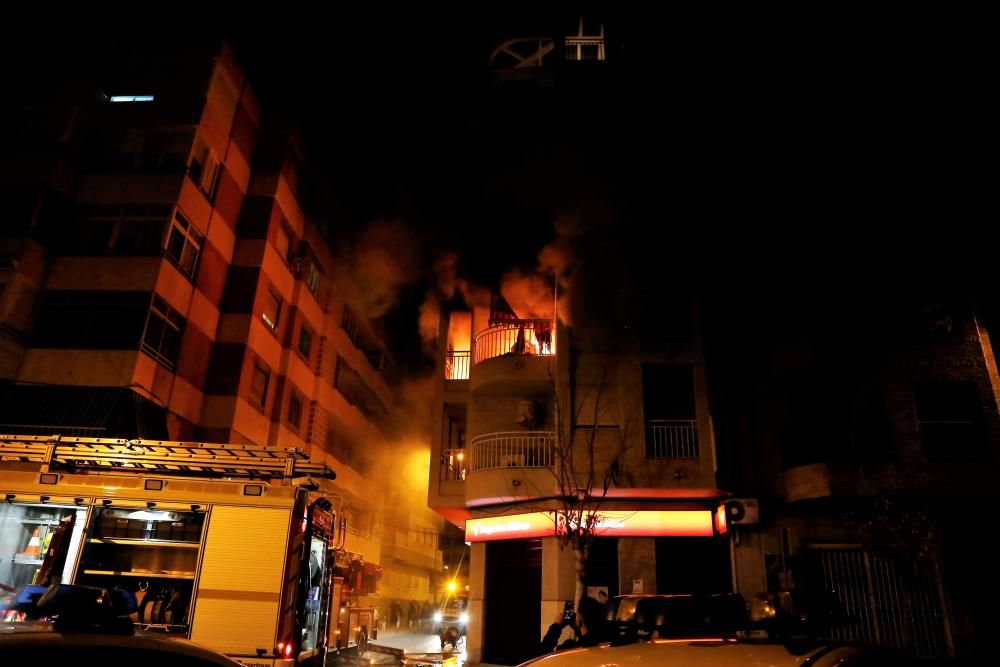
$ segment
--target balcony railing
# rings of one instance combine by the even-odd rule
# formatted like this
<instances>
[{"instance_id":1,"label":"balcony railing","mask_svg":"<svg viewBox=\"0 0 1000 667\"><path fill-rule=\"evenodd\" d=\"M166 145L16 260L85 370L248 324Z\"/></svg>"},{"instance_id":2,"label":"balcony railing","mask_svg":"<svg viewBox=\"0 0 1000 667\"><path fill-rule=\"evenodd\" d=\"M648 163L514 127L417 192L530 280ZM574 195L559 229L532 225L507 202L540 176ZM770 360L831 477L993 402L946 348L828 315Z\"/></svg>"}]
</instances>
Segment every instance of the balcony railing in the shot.
<instances>
[{"instance_id":1,"label":"balcony railing","mask_svg":"<svg viewBox=\"0 0 1000 667\"><path fill-rule=\"evenodd\" d=\"M485 360L502 356L550 356L555 354L555 332L552 320L512 320L485 330L476 336L474 348L474 362L478 364Z\"/></svg>"},{"instance_id":2,"label":"balcony railing","mask_svg":"<svg viewBox=\"0 0 1000 667\"><path fill-rule=\"evenodd\" d=\"M697 424L696 420L647 420L646 431L646 457L654 459L696 459L700 457Z\"/></svg>"},{"instance_id":3,"label":"balcony railing","mask_svg":"<svg viewBox=\"0 0 1000 667\"><path fill-rule=\"evenodd\" d=\"M517 431L486 434L473 439L471 449L470 471L516 467L552 468L556 462L555 435L552 431Z\"/></svg>"},{"instance_id":4,"label":"balcony railing","mask_svg":"<svg viewBox=\"0 0 1000 667\"><path fill-rule=\"evenodd\" d=\"M449 350L446 354L445 365L445 380L469 380L469 375L470 351L466 350L462 351Z\"/></svg>"},{"instance_id":5,"label":"balcony railing","mask_svg":"<svg viewBox=\"0 0 1000 667\"><path fill-rule=\"evenodd\" d=\"M466 453L466 449L446 449L442 451L440 463L440 481L464 481L467 469Z\"/></svg>"}]
</instances>

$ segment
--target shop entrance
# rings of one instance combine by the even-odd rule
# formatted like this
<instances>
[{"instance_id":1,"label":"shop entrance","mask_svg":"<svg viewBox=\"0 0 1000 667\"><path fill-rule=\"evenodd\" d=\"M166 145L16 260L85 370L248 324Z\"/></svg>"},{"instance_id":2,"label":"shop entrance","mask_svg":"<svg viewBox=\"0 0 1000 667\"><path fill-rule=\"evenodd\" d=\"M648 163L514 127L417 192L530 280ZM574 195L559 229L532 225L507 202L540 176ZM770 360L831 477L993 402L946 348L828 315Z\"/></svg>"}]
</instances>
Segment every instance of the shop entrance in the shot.
<instances>
[{"instance_id":1,"label":"shop entrance","mask_svg":"<svg viewBox=\"0 0 1000 667\"><path fill-rule=\"evenodd\" d=\"M657 537L655 545L656 561L657 593L664 594L695 593L715 593L732 592L732 583L728 543L725 538L711 537Z\"/></svg>"},{"instance_id":2,"label":"shop entrance","mask_svg":"<svg viewBox=\"0 0 1000 667\"><path fill-rule=\"evenodd\" d=\"M486 563L482 661L489 663L514 665L535 656L540 643L541 565L542 539L523 539L486 542Z\"/></svg>"}]
</instances>

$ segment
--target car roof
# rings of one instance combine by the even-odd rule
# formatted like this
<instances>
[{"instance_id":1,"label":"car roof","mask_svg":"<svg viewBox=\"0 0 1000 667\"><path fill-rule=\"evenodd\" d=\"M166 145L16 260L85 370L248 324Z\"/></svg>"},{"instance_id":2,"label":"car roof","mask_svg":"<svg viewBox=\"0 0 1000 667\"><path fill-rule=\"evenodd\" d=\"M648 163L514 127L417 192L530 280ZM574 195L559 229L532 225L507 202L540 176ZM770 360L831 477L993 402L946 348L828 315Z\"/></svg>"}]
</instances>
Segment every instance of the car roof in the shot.
<instances>
[{"instance_id":1,"label":"car roof","mask_svg":"<svg viewBox=\"0 0 1000 667\"><path fill-rule=\"evenodd\" d=\"M5 649L42 649L57 645L74 648L112 646L123 648L171 653L212 662L221 666L231 667L240 664L220 654L184 639L144 634L131 635L90 633L62 633L54 632L42 625L27 627L6 626L0 634L0 657Z\"/></svg>"},{"instance_id":2,"label":"car roof","mask_svg":"<svg viewBox=\"0 0 1000 667\"><path fill-rule=\"evenodd\" d=\"M817 646L801 654L790 652L783 644L768 642L750 642L716 639L685 639L681 640L656 640L620 646L601 645L597 647L572 649L543 656L530 663L534 667L600 667L610 664L625 666L632 665L656 665L664 667L780 667L806 665L821 667L837 665L842 658L857 652L857 648L844 646Z\"/></svg>"}]
</instances>

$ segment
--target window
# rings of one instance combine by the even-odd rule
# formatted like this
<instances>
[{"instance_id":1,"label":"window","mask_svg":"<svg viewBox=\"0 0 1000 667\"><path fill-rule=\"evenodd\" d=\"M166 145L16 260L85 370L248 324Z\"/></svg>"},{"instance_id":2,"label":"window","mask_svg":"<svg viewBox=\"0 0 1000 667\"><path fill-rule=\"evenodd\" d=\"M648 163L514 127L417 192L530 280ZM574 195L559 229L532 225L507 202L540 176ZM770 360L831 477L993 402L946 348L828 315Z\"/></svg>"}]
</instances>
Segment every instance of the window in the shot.
<instances>
[{"instance_id":1,"label":"window","mask_svg":"<svg viewBox=\"0 0 1000 667\"><path fill-rule=\"evenodd\" d=\"M288 423L297 430L300 428L302 409L302 398L293 390L290 396L288 414Z\"/></svg>"},{"instance_id":2,"label":"window","mask_svg":"<svg viewBox=\"0 0 1000 667\"><path fill-rule=\"evenodd\" d=\"M981 416L980 402L976 385L972 382L935 382L918 385L915 389L915 405L917 426L929 460L941 461L985 460L988 456Z\"/></svg>"},{"instance_id":3,"label":"window","mask_svg":"<svg viewBox=\"0 0 1000 667\"><path fill-rule=\"evenodd\" d=\"M251 398L262 410L266 404L267 392L269 380L269 370L260 363L255 363L251 380L250 393Z\"/></svg>"},{"instance_id":4,"label":"window","mask_svg":"<svg viewBox=\"0 0 1000 667\"><path fill-rule=\"evenodd\" d=\"M304 324L300 329L298 345L298 350L308 361L311 349L312 333Z\"/></svg>"},{"instance_id":5,"label":"window","mask_svg":"<svg viewBox=\"0 0 1000 667\"><path fill-rule=\"evenodd\" d=\"M291 249L291 232L283 221L278 227L275 243L276 251L283 261L289 262Z\"/></svg>"},{"instance_id":6,"label":"window","mask_svg":"<svg viewBox=\"0 0 1000 667\"><path fill-rule=\"evenodd\" d=\"M320 274L315 264L310 262L306 282L311 293L315 294L317 291L319 286Z\"/></svg>"},{"instance_id":7,"label":"window","mask_svg":"<svg viewBox=\"0 0 1000 667\"><path fill-rule=\"evenodd\" d=\"M700 446L697 425L697 416L693 366L687 365L642 364L643 407L646 424L645 442L646 458L651 459L696 459L700 457Z\"/></svg>"},{"instance_id":8,"label":"window","mask_svg":"<svg viewBox=\"0 0 1000 667\"><path fill-rule=\"evenodd\" d=\"M184 324L184 318L158 295L154 294L147 319L142 342L142 351L148 354L164 366L171 369L175 366L180 346L181 334Z\"/></svg>"},{"instance_id":9,"label":"window","mask_svg":"<svg viewBox=\"0 0 1000 667\"><path fill-rule=\"evenodd\" d=\"M194 127L148 129L136 128L127 130L121 142L117 157L118 166L128 168L182 170L189 154L194 134Z\"/></svg>"},{"instance_id":10,"label":"window","mask_svg":"<svg viewBox=\"0 0 1000 667\"><path fill-rule=\"evenodd\" d=\"M356 347L360 347L360 337L358 324L353 313L346 305L343 312L342 327L349 338L353 342Z\"/></svg>"},{"instance_id":11,"label":"window","mask_svg":"<svg viewBox=\"0 0 1000 667\"><path fill-rule=\"evenodd\" d=\"M121 206L90 206L79 209L77 220L77 238L64 249L65 254L82 255L156 256L162 252L164 232L172 210L171 205L155 204L137 204Z\"/></svg>"},{"instance_id":12,"label":"window","mask_svg":"<svg viewBox=\"0 0 1000 667\"><path fill-rule=\"evenodd\" d=\"M166 243L166 255L177 267L183 273L190 278L193 278L204 237L195 228L178 210L174 215Z\"/></svg>"},{"instance_id":13,"label":"window","mask_svg":"<svg viewBox=\"0 0 1000 667\"><path fill-rule=\"evenodd\" d=\"M268 290L265 296L265 301L262 314L262 318L267 327L273 331L277 330L282 304L281 298L272 290Z\"/></svg>"},{"instance_id":14,"label":"window","mask_svg":"<svg viewBox=\"0 0 1000 667\"><path fill-rule=\"evenodd\" d=\"M190 177L210 201L214 199L219 173L219 162L200 134L195 140L188 166L188 173Z\"/></svg>"},{"instance_id":15,"label":"window","mask_svg":"<svg viewBox=\"0 0 1000 667\"><path fill-rule=\"evenodd\" d=\"M113 349L134 350L138 349L148 314L150 302L150 291L90 291L76 290L56 291L44 292L38 317L33 330L32 346L48 348L87 349Z\"/></svg>"}]
</instances>

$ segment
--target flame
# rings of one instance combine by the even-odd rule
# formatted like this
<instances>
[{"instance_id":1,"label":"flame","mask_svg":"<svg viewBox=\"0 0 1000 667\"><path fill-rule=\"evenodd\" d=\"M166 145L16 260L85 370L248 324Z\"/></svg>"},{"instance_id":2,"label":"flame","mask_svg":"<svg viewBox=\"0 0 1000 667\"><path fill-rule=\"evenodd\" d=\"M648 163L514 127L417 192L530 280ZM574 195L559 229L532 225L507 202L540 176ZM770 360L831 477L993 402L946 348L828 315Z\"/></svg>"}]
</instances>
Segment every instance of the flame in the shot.
<instances>
[{"instance_id":1,"label":"flame","mask_svg":"<svg viewBox=\"0 0 1000 667\"><path fill-rule=\"evenodd\" d=\"M470 347L472 327L472 312L462 311L451 312L449 319L448 334L448 350L453 351L470 351Z\"/></svg>"}]
</instances>

